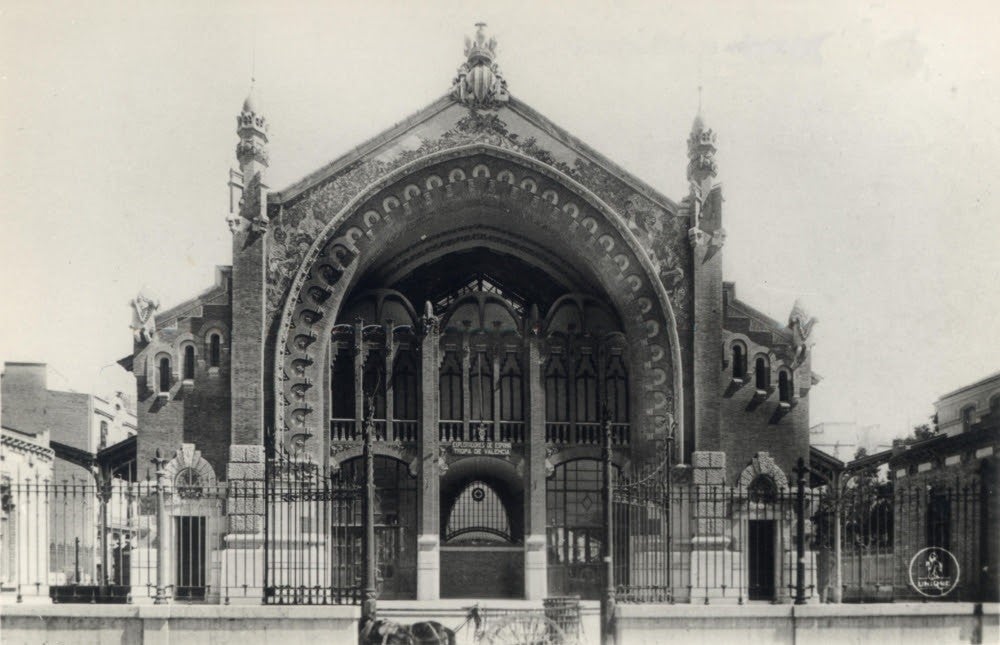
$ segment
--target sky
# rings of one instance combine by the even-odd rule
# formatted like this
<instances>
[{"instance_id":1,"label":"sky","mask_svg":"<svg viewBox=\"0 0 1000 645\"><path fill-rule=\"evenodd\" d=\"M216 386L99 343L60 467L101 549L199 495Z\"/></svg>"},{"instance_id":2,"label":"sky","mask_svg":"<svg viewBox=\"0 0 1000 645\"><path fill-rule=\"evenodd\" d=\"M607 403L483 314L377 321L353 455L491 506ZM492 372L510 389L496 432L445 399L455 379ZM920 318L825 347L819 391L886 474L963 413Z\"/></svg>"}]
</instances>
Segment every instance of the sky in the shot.
<instances>
[{"instance_id":1,"label":"sky","mask_svg":"<svg viewBox=\"0 0 1000 645\"><path fill-rule=\"evenodd\" d=\"M880 426L881 437L903 436L930 414L939 395L999 370L1000 178L1000 10L994 2L605 2L252 2L5 2L0 5L0 348L0 360L48 362L51 387L103 393L135 386L114 362L131 352L129 300L143 287L169 307L211 286L215 266L231 263L227 177L235 162L235 117L254 77L258 107L270 121L270 187L279 190L445 94L461 61L464 37L482 20L499 42L498 55L510 92L671 198L685 196L686 138L701 97L704 119L718 133L719 178L725 195L724 277L736 283L738 297L783 322L800 295L816 318L812 366L824 380L810 391L811 422L848 421Z\"/></svg>"}]
</instances>

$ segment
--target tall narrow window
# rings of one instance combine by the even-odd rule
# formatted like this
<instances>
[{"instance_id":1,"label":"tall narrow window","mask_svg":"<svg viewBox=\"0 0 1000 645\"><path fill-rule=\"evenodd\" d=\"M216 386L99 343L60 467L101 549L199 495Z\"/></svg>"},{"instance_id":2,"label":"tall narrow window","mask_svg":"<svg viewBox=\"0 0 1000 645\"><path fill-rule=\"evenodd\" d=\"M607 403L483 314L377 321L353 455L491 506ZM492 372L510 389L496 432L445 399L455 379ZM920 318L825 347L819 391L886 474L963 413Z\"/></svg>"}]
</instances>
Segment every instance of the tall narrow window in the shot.
<instances>
[{"instance_id":1,"label":"tall narrow window","mask_svg":"<svg viewBox=\"0 0 1000 645\"><path fill-rule=\"evenodd\" d=\"M564 422L569 420L569 407L567 387L567 378L562 356L552 355L545 366L545 384L546 422Z\"/></svg>"},{"instance_id":2,"label":"tall narrow window","mask_svg":"<svg viewBox=\"0 0 1000 645\"><path fill-rule=\"evenodd\" d=\"M400 420L416 420L418 415L417 396L418 384L416 362L411 351L401 351L398 356L395 363L393 374L393 417Z\"/></svg>"},{"instance_id":3,"label":"tall narrow window","mask_svg":"<svg viewBox=\"0 0 1000 645\"><path fill-rule=\"evenodd\" d=\"M108 445L109 433L109 425L107 421L102 420L100 423L100 433L98 449L103 449Z\"/></svg>"},{"instance_id":4,"label":"tall narrow window","mask_svg":"<svg viewBox=\"0 0 1000 645\"><path fill-rule=\"evenodd\" d=\"M755 386L757 390L766 391L770 385L770 375L767 360L763 357L758 357L755 362Z\"/></svg>"},{"instance_id":5,"label":"tall narrow window","mask_svg":"<svg viewBox=\"0 0 1000 645\"><path fill-rule=\"evenodd\" d=\"M950 548L950 532L951 506L949 496L945 491L930 491L927 500L927 513L926 518L927 546L934 546L946 549Z\"/></svg>"},{"instance_id":6,"label":"tall narrow window","mask_svg":"<svg viewBox=\"0 0 1000 645\"><path fill-rule=\"evenodd\" d=\"M471 419L478 420L493 420L493 379L492 360L486 351L475 351L470 367L470 393Z\"/></svg>"},{"instance_id":7,"label":"tall narrow window","mask_svg":"<svg viewBox=\"0 0 1000 645\"><path fill-rule=\"evenodd\" d=\"M975 405L969 405L962 409L961 416L963 431L969 431L974 423L975 415Z\"/></svg>"},{"instance_id":8,"label":"tall narrow window","mask_svg":"<svg viewBox=\"0 0 1000 645\"><path fill-rule=\"evenodd\" d=\"M446 352L439 378L440 412L441 420L462 420L463 416L462 383L462 369L456 352Z\"/></svg>"},{"instance_id":9,"label":"tall narrow window","mask_svg":"<svg viewBox=\"0 0 1000 645\"><path fill-rule=\"evenodd\" d=\"M520 362L517 355L513 353L506 353L500 372L500 419L507 421L518 421L523 420L522 392L522 376Z\"/></svg>"},{"instance_id":10,"label":"tall narrow window","mask_svg":"<svg viewBox=\"0 0 1000 645\"><path fill-rule=\"evenodd\" d=\"M209 361L209 367L219 367L221 354L221 338L219 334L214 333L210 336Z\"/></svg>"},{"instance_id":11,"label":"tall narrow window","mask_svg":"<svg viewBox=\"0 0 1000 645\"><path fill-rule=\"evenodd\" d=\"M743 379L746 375L746 354L742 345L734 343L732 347L732 375L734 379Z\"/></svg>"},{"instance_id":12,"label":"tall narrow window","mask_svg":"<svg viewBox=\"0 0 1000 645\"><path fill-rule=\"evenodd\" d=\"M355 419L355 394L353 364L353 357L349 351L339 351L334 354L334 360L331 373L331 387L332 419Z\"/></svg>"},{"instance_id":13,"label":"tall narrow window","mask_svg":"<svg viewBox=\"0 0 1000 645\"><path fill-rule=\"evenodd\" d=\"M158 381L159 392L164 393L169 392L170 388L171 372L170 359L166 357L162 357L159 362Z\"/></svg>"},{"instance_id":14,"label":"tall narrow window","mask_svg":"<svg viewBox=\"0 0 1000 645\"><path fill-rule=\"evenodd\" d=\"M575 421L580 422L599 422L598 411L596 371L592 355L581 355L578 361L575 379L575 388L576 410Z\"/></svg>"},{"instance_id":15,"label":"tall narrow window","mask_svg":"<svg viewBox=\"0 0 1000 645\"><path fill-rule=\"evenodd\" d=\"M365 361L363 376L364 381L363 388L365 410L362 412L366 417L369 413L369 402L373 397L375 418L385 419L385 356L382 351L371 351Z\"/></svg>"},{"instance_id":16,"label":"tall narrow window","mask_svg":"<svg viewBox=\"0 0 1000 645\"><path fill-rule=\"evenodd\" d=\"M614 423L628 423L628 385L627 374L623 360L620 355L613 355L609 358L605 379L606 401L610 421Z\"/></svg>"},{"instance_id":17,"label":"tall narrow window","mask_svg":"<svg viewBox=\"0 0 1000 645\"><path fill-rule=\"evenodd\" d=\"M997 394L990 398L989 405L989 414L996 418L996 417L1000 417L1000 394Z\"/></svg>"},{"instance_id":18,"label":"tall narrow window","mask_svg":"<svg viewBox=\"0 0 1000 645\"><path fill-rule=\"evenodd\" d=\"M183 365L183 380L193 380L195 375L195 353L193 345L187 345L184 350Z\"/></svg>"},{"instance_id":19,"label":"tall narrow window","mask_svg":"<svg viewBox=\"0 0 1000 645\"><path fill-rule=\"evenodd\" d=\"M782 370L779 374L779 398L782 403L792 403L792 381L789 372Z\"/></svg>"}]
</instances>

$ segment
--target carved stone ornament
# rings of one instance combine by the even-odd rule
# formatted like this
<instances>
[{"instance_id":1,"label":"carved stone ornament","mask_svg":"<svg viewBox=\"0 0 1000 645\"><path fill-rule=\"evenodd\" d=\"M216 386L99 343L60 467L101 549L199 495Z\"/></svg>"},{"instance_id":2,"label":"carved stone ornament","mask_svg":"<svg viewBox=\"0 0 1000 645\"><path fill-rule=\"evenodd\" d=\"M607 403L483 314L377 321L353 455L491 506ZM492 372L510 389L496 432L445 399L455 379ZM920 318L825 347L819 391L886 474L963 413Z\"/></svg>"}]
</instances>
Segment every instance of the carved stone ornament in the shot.
<instances>
[{"instance_id":1,"label":"carved stone ornament","mask_svg":"<svg viewBox=\"0 0 1000 645\"><path fill-rule=\"evenodd\" d=\"M140 291L130 303L132 307L133 315L131 327L136 342L143 343L151 342L156 331L155 320L155 313L160 305L159 300Z\"/></svg>"},{"instance_id":2,"label":"carved stone ornament","mask_svg":"<svg viewBox=\"0 0 1000 645\"><path fill-rule=\"evenodd\" d=\"M745 490L749 489L752 482L760 475L770 476L778 490L784 492L788 491L788 482L787 477L783 471L777 465L772 457L765 451L761 451L756 454L749 465L742 471L738 480L739 486Z\"/></svg>"},{"instance_id":3,"label":"carved stone ornament","mask_svg":"<svg viewBox=\"0 0 1000 645\"><path fill-rule=\"evenodd\" d=\"M708 243L709 237L708 233L699 228L691 228L688 232L689 241L692 247L697 247L706 245Z\"/></svg>"},{"instance_id":4,"label":"carved stone ornament","mask_svg":"<svg viewBox=\"0 0 1000 645\"><path fill-rule=\"evenodd\" d=\"M459 67L452 86L452 96L459 101L471 107L486 108L495 108L509 100L506 84L498 65L494 62L497 43L494 37L487 38L485 32L486 23L476 23L477 31L474 39L466 38L465 53L467 60Z\"/></svg>"},{"instance_id":5,"label":"carved stone ornament","mask_svg":"<svg viewBox=\"0 0 1000 645\"><path fill-rule=\"evenodd\" d=\"M810 344L808 341L812 328L818 320L810 315L800 299L797 299L794 304L789 316L788 327L792 330L794 347L793 369L804 362L808 354Z\"/></svg>"}]
</instances>

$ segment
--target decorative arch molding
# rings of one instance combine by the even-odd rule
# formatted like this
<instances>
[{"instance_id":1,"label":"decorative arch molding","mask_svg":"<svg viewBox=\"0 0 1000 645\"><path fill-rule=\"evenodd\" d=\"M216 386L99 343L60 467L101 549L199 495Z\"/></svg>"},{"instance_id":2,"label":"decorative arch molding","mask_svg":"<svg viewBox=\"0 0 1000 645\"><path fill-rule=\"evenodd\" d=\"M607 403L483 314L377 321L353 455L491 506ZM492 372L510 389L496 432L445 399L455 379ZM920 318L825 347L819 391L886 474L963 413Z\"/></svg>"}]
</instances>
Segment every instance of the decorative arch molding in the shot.
<instances>
[{"instance_id":1,"label":"decorative arch molding","mask_svg":"<svg viewBox=\"0 0 1000 645\"><path fill-rule=\"evenodd\" d=\"M175 488L179 485L177 479L185 470L192 469L197 478L198 486L210 489L216 487L217 479L214 469L210 463L202 457L201 452L197 450L195 444L189 443L184 443L174 456L164 467L166 481Z\"/></svg>"},{"instance_id":2,"label":"decorative arch molding","mask_svg":"<svg viewBox=\"0 0 1000 645\"><path fill-rule=\"evenodd\" d=\"M587 459L600 461L603 457L601 448L594 446L577 446L561 449L549 448L545 459L546 477L550 477L554 472L556 467L564 463L580 459ZM627 454L619 451L612 451L612 463L619 468L621 472L627 472L631 462Z\"/></svg>"},{"instance_id":3,"label":"decorative arch molding","mask_svg":"<svg viewBox=\"0 0 1000 645\"><path fill-rule=\"evenodd\" d=\"M395 459L408 465L412 476L416 476L417 472L414 466L416 464L417 454L415 450L389 444L372 443L372 455ZM331 474L339 471L343 463L363 456L363 446L352 444L337 446L331 449L329 468Z\"/></svg>"},{"instance_id":4,"label":"decorative arch molding","mask_svg":"<svg viewBox=\"0 0 1000 645\"><path fill-rule=\"evenodd\" d=\"M644 385L637 395L637 439L651 439L657 430L674 422L683 427L683 400L680 346L674 310L649 256L623 218L586 187L557 170L519 152L477 143L434 153L408 163L362 190L323 228L304 257L292 281L281 312L275 346L275 425L286 444L292 439L306 444L308 453L320 455L323 432L322 394L313 384L322 382L323 354L341 304L358 278L377 260L387 244L415 220L432 221L444 211L495 209L505 214L504 226L527 227L559 243L561 253L588 267L605 289L620 315L637 356L644 356L636 382ZM518 179L511 183L497 180L505 170ZM431 181L432 177L448 177L447 183ZM472 170L485 164L487 172ZM314 339L305 343L294 341L299 338Z\"/></svg>"},{"instance_id":5,"label":"decorative arch molding","mask_svg":"<svg viewBox=\"0 0 1000 645\"><path fill-rule=\"evenodd\" d=\"M779 492L786 492L789 490L787 477L783 471L777 465L772 457L766 451L762 451L755 454L750 463L741 473L738 480L738 486L744 490L748 490L755 478L761 475L769 476L774 482Z\"/></svg>"}]
</instances>

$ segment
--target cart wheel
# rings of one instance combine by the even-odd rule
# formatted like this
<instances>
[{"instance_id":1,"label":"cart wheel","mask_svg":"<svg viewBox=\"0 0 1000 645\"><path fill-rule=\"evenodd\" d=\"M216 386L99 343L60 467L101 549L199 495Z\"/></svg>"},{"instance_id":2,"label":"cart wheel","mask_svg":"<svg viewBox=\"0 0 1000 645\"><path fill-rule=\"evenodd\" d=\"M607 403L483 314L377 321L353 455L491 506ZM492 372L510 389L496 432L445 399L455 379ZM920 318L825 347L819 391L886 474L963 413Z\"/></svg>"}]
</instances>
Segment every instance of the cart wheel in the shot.
<instances>
[{"instance_id":1,"label":"cart wheel","mask_svg":"<svg viewBox=\"0 0 1000 645\"><path fill-rule=\"evenodd\" d=\"M480 642L484 645L566 645L570 642L565 633L555 622L540 614L520 615L515 614L504 617L497 622L484 633Z\"/></svg>"}]
</instances>

